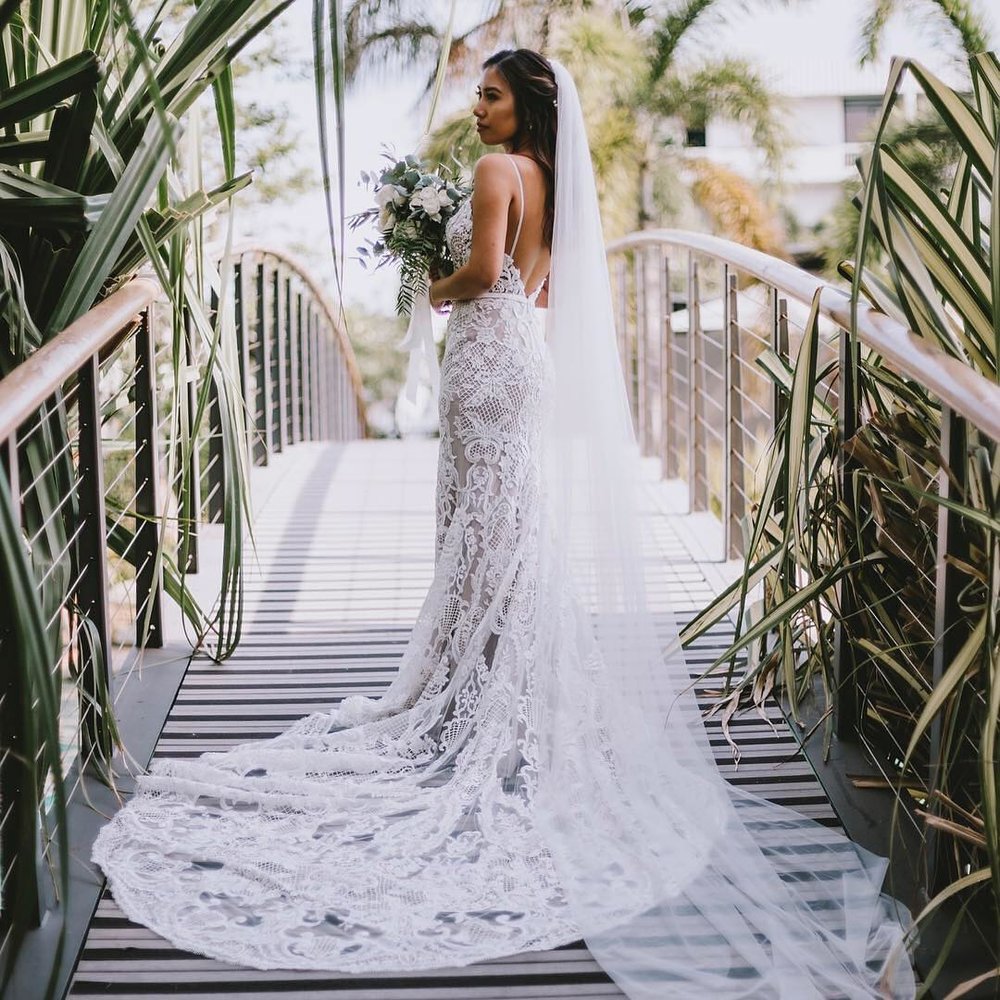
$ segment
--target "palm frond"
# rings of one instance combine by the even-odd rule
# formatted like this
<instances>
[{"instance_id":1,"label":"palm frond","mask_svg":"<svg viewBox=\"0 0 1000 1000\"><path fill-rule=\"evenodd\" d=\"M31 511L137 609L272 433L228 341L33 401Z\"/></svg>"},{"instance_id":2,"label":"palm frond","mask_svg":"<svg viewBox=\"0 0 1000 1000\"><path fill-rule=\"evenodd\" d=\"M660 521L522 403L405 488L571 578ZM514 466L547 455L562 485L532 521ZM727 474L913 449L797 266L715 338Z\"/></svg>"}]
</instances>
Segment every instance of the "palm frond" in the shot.
<instances>
[{"instance_id":1,"label":"palm frond","mask_svg":"<svg viewBox=\"0 0 1000 1000\"><path fill-rule=\"evenodd\" d=\"M704 65L688 74L664 78L653 96L656 108L664 117L678 116L690 127L703 128L711 116L727 117L750 127L754 145L765 154L766 163L773 172L777 172L789 138L781 116L782 102L767 85L761 73L745 60L728 57Z\"/></svg>"},{"instance_id":2,"label":"palm frond","mask_svg":"<svg viewBox=\"0 0 1000 1000\"><path fill-rule=\"evenodd\" d=\"M664 75L672 64L677 50L684 37L704 14L716 4L717 0L685 0L677 8L670 11L660 20L652 36L652 51L649 67L649 83L654 86Z\"/></svg>"},{"instance_id":3,"label":"palm frond","mask_svg":"<svg viewBox=\"0 0 1000 1000\"><path fill-rule=\"evenodd\" d=\"M907 12L923 13L931 17L940 28L931 33L939 40L950 37L957 40L967 58L989 50L989 33L986 22L977 9L973 0L921 0L916 4L907 4ZM882 37L891 18L901 7L896 0L871 0L871 5L861 29L858 55L860 64L865 65L877 59L881 49Z\"/></svg>"},{"instance_id":4,"label":"palm frond","mask_svg":"<svg viewBox=\"0 0 1000 1000\"><path fill-rule=\"evenodd\" d=\"M346 77L353 84L376 74L381 78L423 64L437 51L440 39L438 29L427 21L406 20L357 36L347 35L344 65Z\"/></svg>"},{"instance_id":5,"label":"palm frond","mask_svg":"<svg viewBox=\"0 0 1000 1000\"><path fill-rule=\"evenodd\" d=\"M691 187L692 197L710 220L712 231L729 239L779 257L783 255L783 242L781 230L774 211L767 206L752 183L732 170L706 159L690 160L687 165L694 177Z\"/></svg>"},{"instance_id":6,"label":"palm frond","mask_svg":"<svg viewBox=\"0 0 1000 1000\"><path fill-rule=\"evenodd\" d=\"M858 56L859 64L863 66L876 60L879 54L882 38L887 24L896 9L896 0L871 0L870 8L861 28Z\"/></svg>"}]
</instances>

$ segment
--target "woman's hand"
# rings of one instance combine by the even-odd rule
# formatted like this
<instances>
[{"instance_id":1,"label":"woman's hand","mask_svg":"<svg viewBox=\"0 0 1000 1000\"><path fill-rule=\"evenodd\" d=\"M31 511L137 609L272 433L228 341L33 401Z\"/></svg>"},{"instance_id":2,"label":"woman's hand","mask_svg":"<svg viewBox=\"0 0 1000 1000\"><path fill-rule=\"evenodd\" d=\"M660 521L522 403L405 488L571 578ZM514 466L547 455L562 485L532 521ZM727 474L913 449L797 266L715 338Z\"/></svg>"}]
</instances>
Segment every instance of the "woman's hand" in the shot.
<instances>
[{"instance_id":1,"label":"woman's hand","mask_svg":"<svg viewBox=\"0 0 1000 1000\"><path fill-rule=\"evenodd\" d=\"M447 312L446 306L452 304L446 301L438 302L434 300L434 285L442 279L441 269L435 261L427 270L427 296L431 301L431 307L435 312L440 313Z\"/></svg>"},{"instance_id":2,"label":"woman's hand","mask_svg":"<svg viewBox=\"0 0 1000 1000\"><path fill-rule=\"evenodd\" d=\"M446 314L450 309L451 303L448 299L437 302L434 295L434 287L437 282L441 280L442 276L437 266L433 263L429 269L429 275L430 281L428 287L428 294L432 308L436 312L440 314Z\"/></svg>"}]
</instances>

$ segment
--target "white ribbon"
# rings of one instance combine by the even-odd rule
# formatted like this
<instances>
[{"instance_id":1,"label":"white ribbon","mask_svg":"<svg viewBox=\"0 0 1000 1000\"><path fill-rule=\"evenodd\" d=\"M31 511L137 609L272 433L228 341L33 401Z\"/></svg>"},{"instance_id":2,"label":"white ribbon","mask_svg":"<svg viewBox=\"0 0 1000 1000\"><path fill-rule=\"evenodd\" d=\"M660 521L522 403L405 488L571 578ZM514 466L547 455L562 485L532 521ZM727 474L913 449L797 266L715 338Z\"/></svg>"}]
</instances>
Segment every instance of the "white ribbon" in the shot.
<instances>
[{"instance_id":1,"label":"white ribbon","mask_svg":"<svg viewBox=\"0 0 1000 1000\"><path fill-rule=\"evenodd\" d=\"M410 352L406 379L403 390L404 397L411 403L416 403L418 385L422 383L429 384L433 395L437 394L439 388L440 374L432 325L432 311L429 296L429 291L425 286L424 291L414 298L409 324L405 337L398 345L399 349Z\"/></svg>"}]
</instances>

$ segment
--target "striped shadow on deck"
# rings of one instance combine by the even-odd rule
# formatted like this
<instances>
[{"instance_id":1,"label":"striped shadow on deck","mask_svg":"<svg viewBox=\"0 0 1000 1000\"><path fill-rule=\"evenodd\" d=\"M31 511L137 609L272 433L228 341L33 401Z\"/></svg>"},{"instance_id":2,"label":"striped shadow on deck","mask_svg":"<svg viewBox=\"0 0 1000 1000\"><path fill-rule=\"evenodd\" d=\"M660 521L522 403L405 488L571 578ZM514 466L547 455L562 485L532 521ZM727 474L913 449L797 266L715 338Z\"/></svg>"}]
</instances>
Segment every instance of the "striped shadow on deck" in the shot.
<instances>
[{"instance_id":1,"label":"striped shadow on deck","mask_svg":"<svg viewBox=\"0 0 1000 1000\"><path fill-rule=\"evenodd\" d=\"M432 575L436 441L369 441L345 445L301 444L254 473L256 568L246 581L247 617L244 638L237 653L222 666L194 657L163 729L153 757L188 756L278 734L294 719L356 693L378 695L389 683ZM176 950L153 932L126 919L106 889L100 900L68 995L73 996L293 997L350 1000L541 1000L547 998L606 1000L623 996L580 943L551 951L530 953L453 970L352 977L328 973L248 970ZM731 724L743 756L737 772L718 721L708 723L714 753L724 776L835 828L837 819L819 783L775 705L766 722L752 715ZM650 503L648 515L664 561L662 593L682 618L700 608L714 594L703 567L685 544L684 516L669 513L669 504ZM721 626L703 638L687 657L692 675L701 671L728 642L732 632Z\"/></svg>"}]
</instances>

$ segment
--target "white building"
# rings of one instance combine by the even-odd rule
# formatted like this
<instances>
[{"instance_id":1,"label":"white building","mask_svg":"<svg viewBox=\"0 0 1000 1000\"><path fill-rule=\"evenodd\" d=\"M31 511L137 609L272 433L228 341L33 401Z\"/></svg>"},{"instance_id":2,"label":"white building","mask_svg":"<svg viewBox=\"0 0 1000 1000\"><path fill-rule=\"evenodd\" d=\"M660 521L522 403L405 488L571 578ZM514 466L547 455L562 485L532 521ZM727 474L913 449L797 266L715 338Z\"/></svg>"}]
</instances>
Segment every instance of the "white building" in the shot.
<instances>
[{"instance_id":1,"label":"white building","mask_svg":"<svg viewBox=\"0 0 1000 1000\"><path fill-rule=\"evenodd\" d=\"M930 5L910 0L906 17L895 16L887 26L880 59L862 68L858 66L861 26L871 6L870 0L799 0L786 7L756 8L711 26L713 58L724 55L745 58L760 71L774 92L782 98L784 117L791 143L781 174L786 210L800 227L808 229L818 223L835 204L843 181L857 176L855 160L878 115L893 53L914 57L951 86L964 87L968 81L960 53L938 20L918 20L914 14ZM752 179L761 178L763 163L747 129L731 121L712 119L702 133L688 133L689 154L706 156ZM904 81L900 100L903 112L911 116L919 110L924 98L912 76ZM979 8L988 16L991 3L981 2Z\"/></svg>"}]
</instances>

